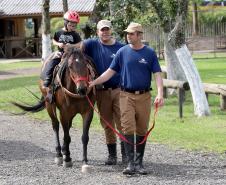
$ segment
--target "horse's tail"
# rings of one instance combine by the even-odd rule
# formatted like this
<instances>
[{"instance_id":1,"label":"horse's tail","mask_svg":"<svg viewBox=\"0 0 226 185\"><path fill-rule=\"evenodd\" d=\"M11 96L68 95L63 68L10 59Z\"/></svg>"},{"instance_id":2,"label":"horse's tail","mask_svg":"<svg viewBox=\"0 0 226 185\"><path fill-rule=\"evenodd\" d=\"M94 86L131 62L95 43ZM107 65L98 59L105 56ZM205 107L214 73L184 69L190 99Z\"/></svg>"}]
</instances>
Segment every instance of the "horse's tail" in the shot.
<instances>
[{"instance_id":1,"label":"horse's tail","mask_svg":"<svg viewBox=\"0 0 226 185\"><path fill-rule=\"evenodd\" d=\"M45 110L45 101L43 96L42 96L38 103L34 105L28 106L30 105L23 105L19 103L15 102L11 102L12 104L18 107L24 111L24 112L20 114L24 114L28 112L35 113L43 110L44 108Z\"/></svg>"}]
</instances>

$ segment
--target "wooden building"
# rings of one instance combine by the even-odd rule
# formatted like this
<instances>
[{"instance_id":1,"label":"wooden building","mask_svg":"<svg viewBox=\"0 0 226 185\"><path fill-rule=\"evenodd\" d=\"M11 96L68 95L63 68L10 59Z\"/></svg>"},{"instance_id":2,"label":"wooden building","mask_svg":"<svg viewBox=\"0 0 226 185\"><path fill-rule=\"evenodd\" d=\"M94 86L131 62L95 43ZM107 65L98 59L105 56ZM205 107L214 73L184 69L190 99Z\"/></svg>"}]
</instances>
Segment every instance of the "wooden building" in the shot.
<instances>
[{"instance_id":1,"label":"wooden building","mask_svg":"<svg viewBox=\"0 0 226 185\"><path fill-rule=\"evenodd\" d=\"M42 5L42 0L5 0L0 2L0 58L10 58L33 57L41 57L41 33ZM95 0L68 0L68 6L70 10L74 10L78 12L80 16L88 16L92 13L95 4ZM63 17L63 5L62 0L50 0L50 17ZM28 36L25 31L25 27L32 27L32 33Z\"/></svg>"}]
</instances>

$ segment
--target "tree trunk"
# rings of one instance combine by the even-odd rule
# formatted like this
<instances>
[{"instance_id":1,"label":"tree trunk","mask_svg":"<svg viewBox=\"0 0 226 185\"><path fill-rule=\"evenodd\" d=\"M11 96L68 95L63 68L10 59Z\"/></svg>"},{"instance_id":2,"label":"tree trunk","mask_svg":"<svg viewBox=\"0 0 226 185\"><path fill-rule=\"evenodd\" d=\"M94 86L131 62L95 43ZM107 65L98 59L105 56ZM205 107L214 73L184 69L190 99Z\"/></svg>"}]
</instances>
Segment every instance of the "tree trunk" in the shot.
<instances>
[{"instance_id":1,"label":"tree trunk","mask_svg":"<svg viewBox=\"0 0 226 185\"><path fill-rule=\"evenodd\" d=\"M66 0L62 0L63 2L63 10L65 14L68 10L68 1Z\"/></svg>"},{"instance_id":2,"label":"tree trunk","mask_svg":"<svg viewBox=\"0 0 226 185\"><path fill-rule=\"evenodd\" d=\"M199 33L198 17L198 14L197 3L193 2L192 4L192 8L193 14L192 12L193 20L192 26L193 24L193 30L192 34L193 36L197 36Z\"/></svg>"},{"instance_id":3,"label":"tree trunk","mask_svg":"<svg viewBox=\"0 0 226 185\"><path fill-rule=\"evenodd\" d=\"M167 71L167 79L174 80L186 81L186 77L182 68L175 53L175 49L172 47L168 41L168 37L169 35L168 33L164 33L164 52L166 65Z\"/></svg>"},{"instance_id":4,"label":"tree trunk","mask_svg":"<svg viewBox=\"0 0 226 185\"><path fill-rule=\"evenodd\" d=\"M42 62L50 55L52 51L51 48L51 43L50 28L50 24L49 7L49 1L51 0L42 0Z\"/></svg>"},{"instance_id":5,"label":"tree trunk","mask_svg":"<svg viewBox=\"0 0 226 185\"><path fill-rule=\"evenodd\" d=\"M168 33L164 33L164 52L166 67L167 75L167 79L172 80L174 80L187 81L183 70L181 67L177 57L175 53L175 49L172 47L168 41ZM168 94L172 95L177 93L176 89L168 88Z\"/></svg>"},{"instance_id":6,"label":"tree trunk","mask_svg":"<svg viewBox=\"0 0 226 185\"><path fill-rule=\"evenodd\" d=\"M189 51L186 45L182 45L180 48L175 50L175 52L183 69L188 80L192 95L194 106L194 111L195 115L200 116L198 117L205 116L211 115L210 114L210 112L208 104L204 90L200 77Z\"/></svg>"}]
</instances>

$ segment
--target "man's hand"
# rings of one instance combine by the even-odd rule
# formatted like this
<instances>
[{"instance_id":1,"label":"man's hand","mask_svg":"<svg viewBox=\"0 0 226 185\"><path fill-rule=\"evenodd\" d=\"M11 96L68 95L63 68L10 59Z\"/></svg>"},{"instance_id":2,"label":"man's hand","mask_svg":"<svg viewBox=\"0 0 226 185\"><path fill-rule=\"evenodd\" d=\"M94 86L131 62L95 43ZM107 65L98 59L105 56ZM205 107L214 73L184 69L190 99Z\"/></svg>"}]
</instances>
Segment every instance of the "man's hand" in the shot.
<instances>
[{"instance_id":1,"label":"man's hand","mask_svg":"<svg viewBox=\"0 0 226 185\"><path fill-rule=\"evenodd\" d=\"M89 82L89 87L91 88L95 86L96 84L95 85L95 80Z\"/></svg>"},{"instance_id":2,"label":"man's hand","mask_svg":"<svg viewBox=\"0 0 226 185\"><path fill-rule=\"evenodd\" d=\"M156 105L157 103L158 107L160 107L164 105L164 98L161 96L156 96L154 103Z\"/></svg>"}]
</instances>

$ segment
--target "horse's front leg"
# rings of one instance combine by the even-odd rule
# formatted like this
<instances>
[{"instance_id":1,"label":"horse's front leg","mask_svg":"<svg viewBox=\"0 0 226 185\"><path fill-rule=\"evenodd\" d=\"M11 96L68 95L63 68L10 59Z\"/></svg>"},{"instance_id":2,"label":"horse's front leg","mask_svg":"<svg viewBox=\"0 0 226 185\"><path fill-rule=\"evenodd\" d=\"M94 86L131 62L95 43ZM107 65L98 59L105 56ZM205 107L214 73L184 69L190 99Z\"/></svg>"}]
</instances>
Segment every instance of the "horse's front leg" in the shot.
<instances>
[{"instance_id":1,"label":"horse's front leg","mask_svg":"<svg viewBox=\"0 0 226 185\"><path fill-rule=\"evenodd\" d=\"M54 105L47 103L46 104L47 111L50 117L52 122L52 126L54 133L55 141L55 145L56 153L55 162L57 165L61 165L63 162L63 157L61 152L61 148L59 136L59 122L57 118L56 111L56 107Z\"/></svg>"},{"instance_id":2,"label":"horse's front leg","mask_svg":"<svg viewBox=\"0 0 226 185\"><path fill-rule=\"evenodd\" d=\"M90 111L84 114L82 114L83 122L83 132L82 136L83 150L83 164L87 164L88 161L87 156L87 147L89 140L89 130L90 126L93 116L93 110L90 110Z\"/></svg>"},{"instance_id":3,"label":"horse's front leg","mask_svg":"<svg viewBox=\"0 0 226 185\"><path fill-rule=\"evenodd\" d=\"M64 115L63 117L61 114L61 122L64 134L63 139L62 151L63 155L63 166L66 167L72 167L73 163L72 165L72 160L70 156L70 151L69 147L71 140L71 138L69 132L71 126L72 120L73 119L69 119Z\"/></svg>"}]
</instances>

